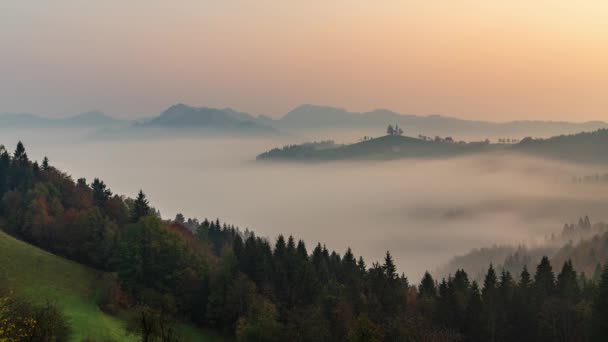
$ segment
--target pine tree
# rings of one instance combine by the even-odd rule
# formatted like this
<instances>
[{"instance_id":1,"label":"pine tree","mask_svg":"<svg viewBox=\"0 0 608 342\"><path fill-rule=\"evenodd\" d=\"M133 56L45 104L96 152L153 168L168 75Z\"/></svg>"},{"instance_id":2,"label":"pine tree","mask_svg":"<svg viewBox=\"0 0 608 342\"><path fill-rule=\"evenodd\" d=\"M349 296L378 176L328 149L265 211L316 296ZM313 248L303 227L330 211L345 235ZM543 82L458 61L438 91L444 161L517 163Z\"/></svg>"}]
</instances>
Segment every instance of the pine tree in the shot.
<instances>
[{"instance_id":1,"label":"pine tree","mask_svg":"<svg viewBox=\"0 0 608 342\"><path fill-rule=\"evenodd\" d=\"M131 216L132 222L137 222L141 218L147 216L151 214L151 209L149 205L148 201L145 195L142 190L140 190L137 197L134 202Z\"/></svg>"},{"instance_id":2,"label":"pine tree","mask_svg":"<svg viewBox=\"0 0 608 342\"><path fill-rule=\"evenodd\" d=\"M42 170L44 171L48 171L49 167L49 159L45 156L42 163Z\"/></svg>"},{"instance_id":3,"label":"pine tree","mask_svg":"<svg viewBox=\"0 0 608 342\"><path fill-rule=\"evenodd\" d=\"M588 215L586 215L583 222L584 224L583 228L587 230L590 230L591 228L591 223L589 218Z\"/></svg>"},{"instance_id":4,"label":"pine tree","mask_svg":"<svg viewBox=\"0 0 608 342\"><path fill-rule=\"evenodd\" d=\"M34 161L32 164L32 170L34 174L34 175L38 175L40 170L40 167L37 161Z\"/></svg>"},{"instance_id":5,"label":"pine tree","mask_svg":"<svg viewBox=\"0 0 608 342\"><path fill-rule=\"evenodd\" d=\"M497 337L497 313L498 315L497 285L498 281L497 276L492 264L491 263L484 279L484 286L482 292L482 299L484 310L484 336L487 341L495 341Z\"/></svg>"},{"instance_id":6,"label":"pine tree","mask_svg":"<svg viewBox=\"0 0 608 342\"><path fill-rule=\"evenodd\" d=\"M283 235L279 235L276 242L274 252L274 257L277 258L284 258L287 254L287 248L284 237Z\"/></svg>"},{"instance_id":7,"label":"pine tree","mask_svg":"<svg viewBox=\"0 0 608 342\"><path fill-rule=\"evenodd\" d=\"M423 279L422 279L418 289L418 293L419 297L429 297L433 298L437 296L437 291L435 282L433 278L429 272L428 271L424 273Z\"/></svg>"},{"instance_id":8,"label":"pine tree","mask_svg":"<svg viewBox=\"0 0 608 342\"><path fill-rule=\"evenodd\" d=\"M299 240L296 249L298 257L302 260L308 260L308 253L305 244L303 240Z\"/></svg>"},{"instance_id":9,"label":"pine tree","mask_svg":"<svg viewBox=\"0 0 608 342\"><path fill-rule=\"evenodd\" d=\"M105 183L97 178L96 177L91 185L93 192L93 200L95 204L100 207L103 207L112 194L112 192L107 188Z\"/></svg>"},{"instance_id":10,"label":"pine tree","mask_svg":"<svg viewBox=\"0 0 608 342\"><path fill-rule=\"evenodd\" d=\"M580 294L580 290L578 284L577 278L577 274L573 267L571 260L567 260L564 264L560 273L557 278L556 289L557 287L557 294L559 297L572 303L578 301Z\"/></svg>"},{"instance_id":11,"label":"pine tree","mask_svg":"<svg viewBox=\"0 0 608 342\"><path fill-rule=\"evenodd\" d=\"M392 125L390 123L387 128L387 132L386 130L387 135L391 136L394 135L394 129Z\"/></svg>"},{"instance_id":12,"label":"pine tree","mask_svg":"<svg viewBox=\"0 0 608 342\"><path fill-rule=\"evenodd\" d=\"M524 265L523 269L520 275L519 287L522 289L528 289L531 285L531 276L527 269L527 267L528 266Z\"/></svg>"},{"instance_id":13,"label":"pine tree","mask_svg":"<svg viewBox=\"0 0 608 342\"><path fill-rule=\"evenodd\" d=\"M537 266L537 270L534 279L534 285L536 293L537 298L542 302L545 298L554 294L555 290L555 277L550 263L548 257L544 256L541 260L540 264Z\"/></svg>"},{"instance_id":14,"label":"pine tree","mask_svg":"<svg viewBox=\"0 0 608 342\"><path fill-rule=\"evenodd\" d=\"M608 336L608 265L603 269L599 285L598 294L593 304L592 320L594 341L605 341Z\"/></svg>"},{"instance_id":15,"label":"pine tree","mask_svg":"<svg viewBox=\"0 0 608 342\"><path fill-rule=\"evenodd\" d=\"M592 276L592 281L597 284L598 283L600 282L602 273L602 265L598 262L595 267L594 272Z\"/></svg>"},{"instance_id":16,"label":"pine tree","mask_svg":"<svg viewBox=\"0 0 608 342\"><path fill-rule=\"evenodd\" d=\"M366 264L362 256L360 256L357 263L357 267L361 275L363 275L366 273L367 269Z\"/></svg>"},{"instance_id":17,"label":"pine tree","mask_svg":"<svg viewBox=\"0 0 608 342\"><path fill-rule=\"evenodd\" d=\"M389 251L386 252L385 261L383 267L386 277L390 280L394 280L398 278L398 276L396 272L396 267L394 263L391 255Z\"/></svg>"},{"instance_id":18,"label":"pine tree","mask_svg":"<svg viewBox=\"0 0 608 342\"><path fill-rule=\"evenodd\" d=\"M28 157L24 146L22 142L20 141L19 141L16 147L13 157L13 162L23 166L28 162Z\"/></svg>"},{"instance_id":19,"label":"pine tree","mask_svg":"<svg viewBox=\"0 0 608 342\"><path fill-rule=\"evenodd\" d=\"M482 335L481 330L483 323L482 314L483 316L483 304L481 298L481 294L477 282L473 281L470 290L470 295L468 300L465 318L465 332L467 336L469 341L482 341Z\"/></svg>"}]
</instances>

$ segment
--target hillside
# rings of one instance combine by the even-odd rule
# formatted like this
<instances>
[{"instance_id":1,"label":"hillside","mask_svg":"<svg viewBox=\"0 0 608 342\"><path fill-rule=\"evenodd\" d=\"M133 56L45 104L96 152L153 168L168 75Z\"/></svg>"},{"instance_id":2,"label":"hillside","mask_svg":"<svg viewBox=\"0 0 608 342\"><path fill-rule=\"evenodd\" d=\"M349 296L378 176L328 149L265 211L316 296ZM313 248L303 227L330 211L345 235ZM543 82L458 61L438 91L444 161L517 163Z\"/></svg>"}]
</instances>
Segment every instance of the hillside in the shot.
<instances>
[{"instance_id":1,"label":"hillside","mask_svg":"<svg viewBox=\"0 0 608 342\"><path fill-rule=\"evenodd\" d=\"M549 256L554 265L556 272L566 260L571 260L574 266L579 272L583 272L588 277L598 277L597 264L604 266L608 261L608 225L601 222L596 223L592 225L587 218L581 219L578 224L566 224L561 232L546 239L541 245L531 246L498 245L475 249L463 255L453 257L449 262L433 272L439 277L446 277L460 269L464 269L476 280L481 282L490 262L499 270L507 270L517 276L525 264L529 269L540 261L543 256Z\"/></svg>"},{"instance_id":2,"label":"hillside","mask_svg":"<svg viewBox=\"0 0 608 342\"><path fill-rule=\"evenodd\" d=\"M437 141L425 140L404 136L389 135L348 145L335 145L318 148L318 143L287 146L283 148L274 149L258 155L257 160L347 160L352 159L383 160L405 158L421 158L444 157L500 150L505 149L504 145L490 144L486 142L458 143L451 141Z\"/></svg>"},{"instance_id":3,"label":"hillside","mask_svg":"<svg viewBox=\"0 0 608 342\"><path fill-rule=\"evenodd\" d=\"M317 160L321 161L334 160L364 159L372 160L408 158L428 158L457 156L467 154L485 152L510 152L530 155L543 158L585 163L608 163L608 156L605 152L608 145L608 129L601 129L593 132L585 132L569 135L563 135L545 139L526 138L515 144L492 144L488 142L456 142L450 138L429 140L397 135L388 135L378 138L365 140L357 143L345 145L334 144L318 149L318 143L307 143L276 148L258 155L257 160Z\"/></svg>"},{"instance_id":4,"label":"hillside","mask_svg":"<svg viewBox=\"0 0 608 342\"><path fill-rule=\"evenodd\" d=\"M583 132L575 134L557 136L546 139L535 139L529 138L523 139L520 143L513 146L513 150L524 153L548 158L573 161L578 162L608 162L608 155L605 148L608 147L608 129L601 129L593 132Z\"/></svg>"},{"instance_id":5,"label":"hillside","mask_svg":"<svg viewBox=\"0 0 608 342\"><path fill-rule=\"evenodd\" d=\"M110 285L112 278L110 274L98 271L47 252L12 237L0 230L0 278L9 287L21 295L36 303L43 303L47 300L56 302L65 314L72 329L71 340L80 342L87 338L93 338L97 341L137 341L135 336L126 334L126 324L125 317L129 313L123 313L120 317L112 316L101 311L97 304L104 288ZM211 340L211 338L203 335L192 327L182 327L182 333L192 341Z\"/></svg>"}]
</instances>

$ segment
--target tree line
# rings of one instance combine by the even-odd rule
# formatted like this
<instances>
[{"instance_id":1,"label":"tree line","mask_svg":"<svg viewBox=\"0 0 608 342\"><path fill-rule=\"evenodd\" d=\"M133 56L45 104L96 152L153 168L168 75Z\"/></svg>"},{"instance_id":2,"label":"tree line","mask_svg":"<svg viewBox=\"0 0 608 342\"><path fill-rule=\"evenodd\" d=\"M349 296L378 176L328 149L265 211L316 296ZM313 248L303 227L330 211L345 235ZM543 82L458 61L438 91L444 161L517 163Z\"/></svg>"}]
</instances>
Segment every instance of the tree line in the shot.
<instances>
[{"instance_id":1,"label":"tree line","mask_svg":"<svg viewBox=\"0 0 608 342\"><path fill-rule=\"evenodd\" d=\"M274 242L217 220L199 221L178 216L178 220L162 220L141 190L135 200L114 194L102 180L74 179L49 164L47 157L41 164L29 159L23 146L20 142L12 154L0 147L0 227L10 234L44 249L92 267L117 274L116 286L106 291L98 304L103 310L112 311L122 307L136 313L129 329L144 341L179 341L174 325L178 321L185 321L232 336L241 341L474 341L598 341L608 338L608 267L604 268L598 282L582 278L567 260L556 273L546 256L530 273L526 265L517 276L508 272L498 272L490 265L481 284L471 280L463 269L444 279L435 279L427 272L418 283L413 283L403 274L399 274L391 254L387 252L383 261L369 265L349 249L340 254L319 243L310 251L304 241L279 235Z\"/></svg>"}]
</instances>

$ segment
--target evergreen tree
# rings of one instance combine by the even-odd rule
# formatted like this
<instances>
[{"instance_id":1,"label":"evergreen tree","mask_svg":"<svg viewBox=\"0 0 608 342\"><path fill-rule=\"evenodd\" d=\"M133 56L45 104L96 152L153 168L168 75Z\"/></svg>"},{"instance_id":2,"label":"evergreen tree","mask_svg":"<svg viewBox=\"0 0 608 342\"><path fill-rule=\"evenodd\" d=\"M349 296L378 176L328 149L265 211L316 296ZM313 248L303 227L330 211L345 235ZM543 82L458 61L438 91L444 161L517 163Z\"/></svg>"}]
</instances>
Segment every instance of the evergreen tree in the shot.
<instances>
[{"instance_id":1,"label":"evergreen tree","mask_svg":"<svg viewBox=\"0 0 608 342\"><path fill-rule=\"evenodd\" d=\"M578 301L580 294L580 290L578 285L577 274L573 267L571 260L567 260L564 264L560 273L557 278L556 289L557 287L557 294L560 298L568 301L573 303Z\"/></svg>"},{"instance_id":2,"label":"evergreen tree","mask_svg":"<svg viewBox=\"0 0 608 342\"><path fill-rule=\"evenodd\" d=\"M495 341L497 338L497 328L498 302L497 298L498 296L497 287L498 279L492 264L491 263L484 279L484 286L482 292L482 299L484 310L484 336L487 341Z\"/></svg>"},{"instance_id":3,"label":"evergreen tree","mask_svg":"<svg viewBox=\"0 0 608 342\"><path fill-rule=\"evenodd\" d=\"M113 193L109 190L104 182L97 178L96 177L91 185L93 192L93 200L96 205L103 208L108 200Z\"/></svg>"},{"instance_id":4,"label":"evergreen tree","mask_svg":"<svg viewBox=\"0 0 608 342\"><path fill-rule=\"evenodd\" d=\"M360 273L363 275L366 273L367 269L366 263L365 262L362 256L360 256L357 262L357 267Z\"/></svg>"},{"instance_id":5,"label":"evergreen tree","mask_svg":"<svg viewBox=\"0 0 608 342\"><path fill-rule=\"evenodd\" d=\"M40 167L37 161L34 161L32 164L32 170L34 174L34 175L38 175L40 170Z\"/></svg>"},{"instance_id":6,"label":"evergreen tree","mask_svg":"<svg viewBox=\"0 0 608 342\"><path fill-rule=\"evenodd\" d=\"M397 279L398 276L396 272L396 267L393 261L391 254L387 251L386 253L385 260L383 267L386 276L388 280L393 280Z\"/></svg>"},{"instance_id":7,"label":"evergreen tree","mask_svg":"<svg viewBox=\"0 0 608 342\"><path fill-rule=\"evenodd\" d=\"M470 295L467 304L465 326L465 334L468 338L469 342L470 341L478 342L483 341L482 329L483 323L483 304L481 298L481 294L477 282L473 281L470 290Z\"/></svg>"},{"instance_id":8,"label":"evergreen tree","mask_svg":"<svg viewBox=\"0 0 608 342\"><path fill-rule=\"evenodd\" d=\"M594 272L592 276L592 281L597 284L601 281L602 271L603 270L602 267L601 263L598 262L595 267Z\"/></svg>"},{"instance_id":9,"label":"evergreen tree","mask_svg":"<svg viewBox=\"0 0 608 342\"><path fill-rule=\"evenodd\" d=\"M387 135L391 136L394 135L394 129L392 125L390 123L387 128L387 132L386 130Z\"/></svg>"},{"instance_id":10,"label":"evergreen tree","mask_svg":"<svg viewBox=\"0 0 608 342\"><path fill-rule=\"evenodd\" d=\"M23 166L27 165L28 159L28 157L24 146L22 142L20 141L19 141L16 147L13 157L13 162L19 165Z\"/></svg>"},{"instance_id":11,"label":"evergreen tree","mask_svg":"<svg viewBox=\"0 0 608 342\"><path fill-rule=\"evenodd\" d=\"M520 280L519 285L521 289L526 289L530 288L531 284L531 276L527 269L527 267L528 266L524 265L523 269L520 275Z\"/></svg>"},{"instance_id":12,"label":"evergreen tree","mask_svg":"<svg viewBox=\"0 0 608 342\"><path fill-rule=\"evenodd\" d=\"M49 167L49 159L45 156L43 159L42 166L42 170L44 171L48 171Z\"/></svg>"},{"instance_id":13,"label":"evergreen tree","mask_svg":"<svg viewBox=\"0 0 608 342\"><path fill-rule=\"evenodd\" d=\"M303 240L299 240L296 249L297 254L299 258L299 259L308 261L308 253L305 244Z\"/></svg>"},{"instance_id":14,"label":"evergreen tree","mask_svg":"<svg viewBox=\"0 0 608 342\"><path fill-rule=\"evenodd\" d=\"M418 293L419 297L426 297L435 298L437 295L437 291L435 282L433 278L429 272L425 272L418 289Z\"/></svg>"},{"instance_id":15,"label":"evergreen tree","mask_svg":"<svg viewBox=\"0 0 608 342\"><path fill-rule=\"evenodd\" d=\"M593 326L593 335L594 341L605 341L608 337L608 263L603 269L596 299L593 304L592 322Z\"/></svg>"},{"instance_id":16,"label":"evergreen tree","mask_svg":"<svg viewBox=\"0 0 608 342\"><path fill-rule=\"evenodd\" d=\"M141 218L147 216L151 214L151 209L148 201L145 195L142 190L140 190L137 197L134 202L132 210L131 217L132 222L137 222Z\"/></svg>"},{"instance_id":17,"label":"evergreen tree","mask_svg":"<svg viewBox=\"0 0 608 342\"><path fill-rule=\"evenodd\" d=\"M583 228L587 230L590 230L592 226L591 225L590 219L589 219L588 215L586 215L583 222L584 224Z\"/></svg>"},{"instance_id":18,"label":"evergreen tree","mask_svg":"<svg viewBox=\"0 0 608 342\"><path fill-rule=\"evenodd\" d=\"M5 149L4 145L0 145L0 198L2 198L4 194L8 189L9 185L8 178L10 162L10 156L6 149ZM1 210L1 204L0 207Z\"/></svg>"},{"instance_id":19,"label":"evergreen tree","mask_svg":"<svg viewBox=\"0 0 608 342\"><path fill-rule=\"evenodd\" d=\"M542 302L545 298L554 294L555 290L555 277L548 257L544 256L541 260L540 264L537 267L536 273L534 279L534 285L537 299L538 299Z\"/></svg>"}]
</instances>

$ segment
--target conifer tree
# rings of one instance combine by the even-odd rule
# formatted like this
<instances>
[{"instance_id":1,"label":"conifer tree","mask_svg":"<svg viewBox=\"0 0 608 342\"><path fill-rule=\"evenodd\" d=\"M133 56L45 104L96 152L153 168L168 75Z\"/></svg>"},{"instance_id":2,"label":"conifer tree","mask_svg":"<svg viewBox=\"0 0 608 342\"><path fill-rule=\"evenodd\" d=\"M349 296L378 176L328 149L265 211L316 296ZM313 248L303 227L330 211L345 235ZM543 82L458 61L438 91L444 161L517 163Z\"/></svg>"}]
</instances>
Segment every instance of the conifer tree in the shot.
<instances>
[{"instance_id":1,"label":"conifer tree","mask_svg":"<svg viewBox=\"0 0 608 342\"><path fill-rule=\"evenodd\" d=\"M386 276L389 280L393 280L397 279L398 276L396 272L396 267L394 263L391 255L389 251L386 252L385 260L383 266L384 271Z\"/></svg>"},{"instance_id":2,"label":"conifer tree","mask_svg":"<svg viewBox=\"0 0 608 342\"><path fill-rule=\"evenodd\" d=\"M296 249L298 257L302 260L308 260L308 253L305 244L303 240L299 240Z\"/></svg>"},{"instance_id":3,"label":"conifer tree","mask_svg":"<svg viewBox=\"0 0 608 342\"><path fill-rule=\"evenodd\" d=\"M93 192L93 200L95 204L100 207L103 207L112 194L113 193L109 190L104 182L97 178L96 177L91 185Z\"/></svg>"},{"instance_id":4,"label":"conifer tree","mask_svg":"<svg viewBox=\"0 0 608 342\"><path fill-rule=\"evenodd\" d=\"M600 282L602 273L602 267L601 263L598 262L595 267L594 272L592 276L592 281L596 283L596 284Z\"/></svg>"},{"instance_id":5,"label":"conifer tree","mask_svg":"<svg viewBox=\"0 0 608 342\"><path fill-rule=\"evenodd\" d=\"M572 264L571 260L567 260L564 264L560 273L557 278L556 289L557 287L557 295L561 298L568 301L573 302L579 301L580 290L578 285L577 274Z\"/></svg>"},{"instance_id":6,"label":"conifer tree","mask_svg":"<svg viewBox=\"0 0 608 342\"><path fill-rule=\"evenodd\" d=\"M527 269L527 267L528 266L524 265L523 269L520 275L520 278L519 285L521 289L528 289L531 285L531 276Z\"/></svg>"},{"instance_id":7,"label":"conifer tree","mask_svg":"<svg viewBox=\"0 0 608 342\"><path fill-rule=\"evenodd\" d=\"M537 266L537 270L534 279L534 285L537 298L542 302L545 298L554 294L555 288L555 277L548 257L544 256L541 260L540 264Z\"/></svg>"},{"instance_id":8,"label":"conifer tree","mask_svg":"<svg viewBox=\"0 0 608 342\"><path fill-rule=\"evenodd\" d=\"M19 141L16 147L13 157L13 162L23 166L28 162L28 157L24 146L22 142L20 141Z\"/></svg>"},{"instance_id":9,"label":"conifer tree","mask_svg":"<svg viewBox=\"0 0 608 342\"><path fill-rule=\"evenodd\" d=\"M592 322L593 326L593 333L594 341L605 341L608 336L608 265L603 269L596 299L593 304Z\"/></svg>"},{"instance_id":10,"label":"conifer tree","mask_svg":"<svg viewBox=\"0 0 608 342\"><path fill-rule=\"evenodd\" d=\"M150 215L151 211L148 201L145 195L142 190L140 190L137 197L134 202L131 217L133 222L137 222L141 218Z\"/></svg>"},{"instance_id":11,"label":"conifer tree","mask_svg":"<svg viewBox=\"0 0 608 342\"><path fill-rule=\"evenodd\" d=\"M433 278L429 272L425 272L418 289L418 293L419 297L428 297L433 298L437 296L437 291L435 282Z\"/></svg>"},{"instance_id":12,"label":"conifer tree","mask_svg":"<svg viewBox=\"0 0 608 342\"><path fill-rule=\"evenodd\" d=\"M391 136L394 135L394 129L392 125L390 123L387 128L387 132L386 130L387 135Z\"/></svg>"},{"instance_id":13,"label":"conifer tree","mask_svg":"<svg viewBox=\"0 0 608 342\"><path fill-rule=\"evenodd\" d=\"M43 159L42 166L42 170L44 171L48 171L49 167L49 159L45 156Z\"/></svg>"},{"instance_id":14,"label":"conifer tree","mask_svg":"<svg viewBox=\"0 0 608 342\"><path fill-rule=\"evenodd\" d=\"M468 337L470 341L482 341L482 335L481 331L483 323L482 314L483 316L483 304L481 299L481 295L479 287L476 281L473 281L471 286L470 293L468 300L465 319L465 332Z\"/></svg>"},{"instance_id":15,"label":"conifer tree","mask_svg":"<svg viewBox=\"0 0 608 342\"><path fill-rule=\"evenodd\" d=\"M482 299L484 310L484 336L487 341L495 341L497 337L497 315L498 311L497 290L497 285L498 281L497 276L492 264L491 263L484 279L484 286L482 292Z\"/></svg>"}]
</instances>

